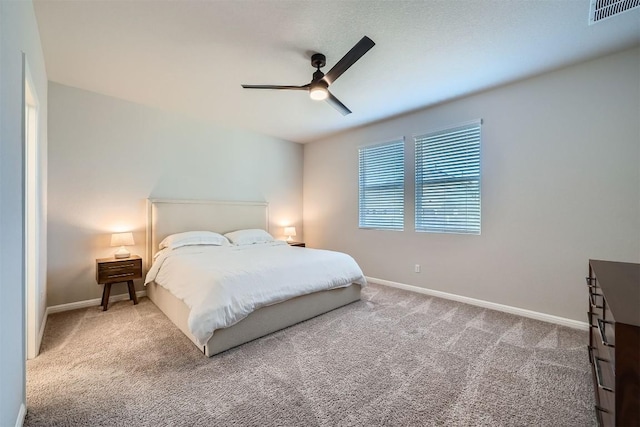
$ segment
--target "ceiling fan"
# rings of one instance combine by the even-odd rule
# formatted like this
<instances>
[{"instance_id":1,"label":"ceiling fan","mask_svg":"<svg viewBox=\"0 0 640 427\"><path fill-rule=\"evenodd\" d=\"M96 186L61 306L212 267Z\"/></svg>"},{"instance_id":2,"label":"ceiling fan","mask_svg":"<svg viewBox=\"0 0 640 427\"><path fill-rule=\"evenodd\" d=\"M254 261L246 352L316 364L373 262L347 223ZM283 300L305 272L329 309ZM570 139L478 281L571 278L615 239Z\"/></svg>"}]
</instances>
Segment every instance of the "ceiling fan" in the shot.
<instances>
[{"instance_id":1,"label":"ceiling fan","mask_svg":"<svg viewBox=\"0 0 640 427\"><path fill-rule=\"evenodd\" d=\"M311 60L311 65L316 68L312 80L309 84L298 86L268 85L241 85L246 89L264 89L287 90L307 90L311 99L316 100L325 100L342 114L346 115L352 112L328 90L328 87L349 68L376 44L369 38L365 35L351 50L340 59L328 73L324 74L320 69L326 65L326 59L325 55L318 53L312 55Z\"/></svg>"}]
</instances>

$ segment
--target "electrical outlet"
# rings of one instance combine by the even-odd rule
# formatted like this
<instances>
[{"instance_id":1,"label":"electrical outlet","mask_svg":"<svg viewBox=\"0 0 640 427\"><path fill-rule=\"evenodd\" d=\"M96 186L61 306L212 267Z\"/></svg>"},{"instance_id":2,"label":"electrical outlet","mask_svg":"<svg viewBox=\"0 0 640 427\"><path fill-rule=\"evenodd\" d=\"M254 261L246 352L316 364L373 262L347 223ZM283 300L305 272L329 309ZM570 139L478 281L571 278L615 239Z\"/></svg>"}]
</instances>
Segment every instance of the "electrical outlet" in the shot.
<instances>
[{"instance_id":1,"label":"electrical outlet","mask_svg":"<svg viewBox=\"0 0 640 427\"><path fill-rule=\"evenodd\" d=\"M415 264L414 271L416 273L420 273L421 269L421 268L420 264Z\"/></svg>"}]
</instances>

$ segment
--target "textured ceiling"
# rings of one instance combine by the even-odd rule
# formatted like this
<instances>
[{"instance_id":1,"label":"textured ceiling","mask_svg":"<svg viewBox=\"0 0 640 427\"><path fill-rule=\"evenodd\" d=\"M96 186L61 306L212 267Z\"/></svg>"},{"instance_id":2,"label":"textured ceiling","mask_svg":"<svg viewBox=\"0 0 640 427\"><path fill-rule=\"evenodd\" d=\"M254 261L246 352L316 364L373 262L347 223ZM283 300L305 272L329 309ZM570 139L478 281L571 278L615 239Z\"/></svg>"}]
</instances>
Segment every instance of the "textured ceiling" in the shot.
<instances>
[{"instance_id":1,"label":"textured ceiling","mask_svg":"<svg viewBox=\"0 0 640 427\"><path fill-rule=\"evenodd\" d=\"M372 122L639 44L640 40L640 8L588 27L589 0L525 1L301 1L199 1L184 0L164 1L36 0L35 6L49 80L60 83L234 127L239 127L297 142L307 142L342 130ZM305 92L245 90L240 83L300 85L310 82L313 71L308 58L316 51L327 55L326 73L364 34L373 39L377 45L331 86L332 93L354 112L343 117L325 102L311 101Z\"/></svg>"}]
</instances>

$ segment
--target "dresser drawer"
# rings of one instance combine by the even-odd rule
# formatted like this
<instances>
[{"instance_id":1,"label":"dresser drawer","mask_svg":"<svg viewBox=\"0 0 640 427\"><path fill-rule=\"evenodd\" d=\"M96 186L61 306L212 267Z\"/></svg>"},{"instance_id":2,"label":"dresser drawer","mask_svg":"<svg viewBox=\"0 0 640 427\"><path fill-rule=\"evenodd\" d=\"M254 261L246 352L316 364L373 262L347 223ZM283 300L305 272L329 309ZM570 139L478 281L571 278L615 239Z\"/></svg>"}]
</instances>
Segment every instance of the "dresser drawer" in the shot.
<instances>
[{"instance_id":1,"label":"dresser drawer","mask_svg":"<svg viewBox=\"0 0 640 427\"><path fill-rule=\"evenodd\" d=\"M592 370L594 388L596 400L596 405L595 409L598 422L600 426L615 426L615 393L613 389L615 382L615 378L612 367L609 360L602 357L598 347L594 347L589 350Z\"/></svg>"},{"instance_id":2,"label":"dresser drawer","mask_svg":"<svg viewBox=\"0 0 640 427\"><path fill-rule=\"evenodd\" d=\"M113 260L107 261L97 260L96 279L97 283L103 284L107 283L124 282L131 280L137 279L142 277L142 261L139 257L138 259L130 259L118 261Z\"/></svg>"}]
</instances>

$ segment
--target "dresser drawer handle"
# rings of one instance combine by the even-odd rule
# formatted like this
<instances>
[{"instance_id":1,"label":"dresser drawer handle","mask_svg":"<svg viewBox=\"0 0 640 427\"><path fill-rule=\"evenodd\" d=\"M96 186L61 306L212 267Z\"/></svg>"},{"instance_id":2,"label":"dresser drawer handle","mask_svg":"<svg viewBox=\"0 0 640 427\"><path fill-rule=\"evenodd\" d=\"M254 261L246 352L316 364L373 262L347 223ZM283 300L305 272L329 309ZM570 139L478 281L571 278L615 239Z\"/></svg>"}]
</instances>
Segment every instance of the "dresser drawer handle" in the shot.
<instances>
[{"instance_id":1,"label":"dresser drawer handle","mask_svg":"<svg viewBox=\"0 0 640 427\"><path fill-rule=\"evenodd\" d=\"M615 345L608 342L606 338L606 332L605 330L606 324L614 324L614 322L609 321L598 318L597 321L598 328L602 344L606 346L615 348Z\"/></svg>"},{"instance_id":2,"label":"dresser drawer handle","mask_svg":"<svg viewBox=\"0 0 640 427\"><path fill-rule=\"evenodd\" d=\"M586 282L588 287L592 288L596 288L595 282L596 280L597 279L593 278L586 276L588 277L585 277Z\"/></svg>"},{"instance_id":3,"label":"dresser drawer handle","mask_svg":"<svg viewBox=\"0 0 640 427\"><path fill-rule=\"evenodd\" d=\"M109 275L108 278L114 278L123 277L132 276L135 274L133 273L123 273L125 274L121 274Z\"/></svg>"},{"instance_id":4,"label":"dresser drawer handle","mask_svg":"<svg viewBox=\"0 0 640 427\"><path fill-rule=\"evenodd\" d=\"M596 323L595 325L593 322L593 316L597 314L591 311L589 311L587 312L588 316L588 322L590 327L592 328L596 328L598 327Z\"/></svg>"},{"instance_id":5,"label":"dresser drawer handle","mask_svg":"<svg viewBox=\"0 0 640 427\"><path fill-rule=\"evenodd\" d=\"M595 297L602 297L604 301L604 296L601 294L596 293L592 293L590 292L589 296L590 300L590 304L592 308L604 309L604 304L600 305L598 305L595 299Z\"/></svg>"},{"instance_id":6,"label":"dresser drawer handle","mask_svg":"<svg viewBox=\"0 0 640 427\"><path fill-rule=\"evenodd\" d=\"M600 361L608 363L610 363L610 361L596 356L594 358L594 362L596 375L596 379L598 387L606 391L610 392L614 392L614 390L606 386L602 382Z\"/></svg>"},{"instance_id":7,"label":"dresser drawer handle","mask_svg":"<svg viewBox=\"0 0 640 427\"><path fill-rule=\"evenodd\" d=\"M589 295L590 300L590 304L592 308L604 309L604 304L600 305L598 305L595 299L595 297L603 297L603 294L591 293Z\"/></svg>"}]
</instances>

